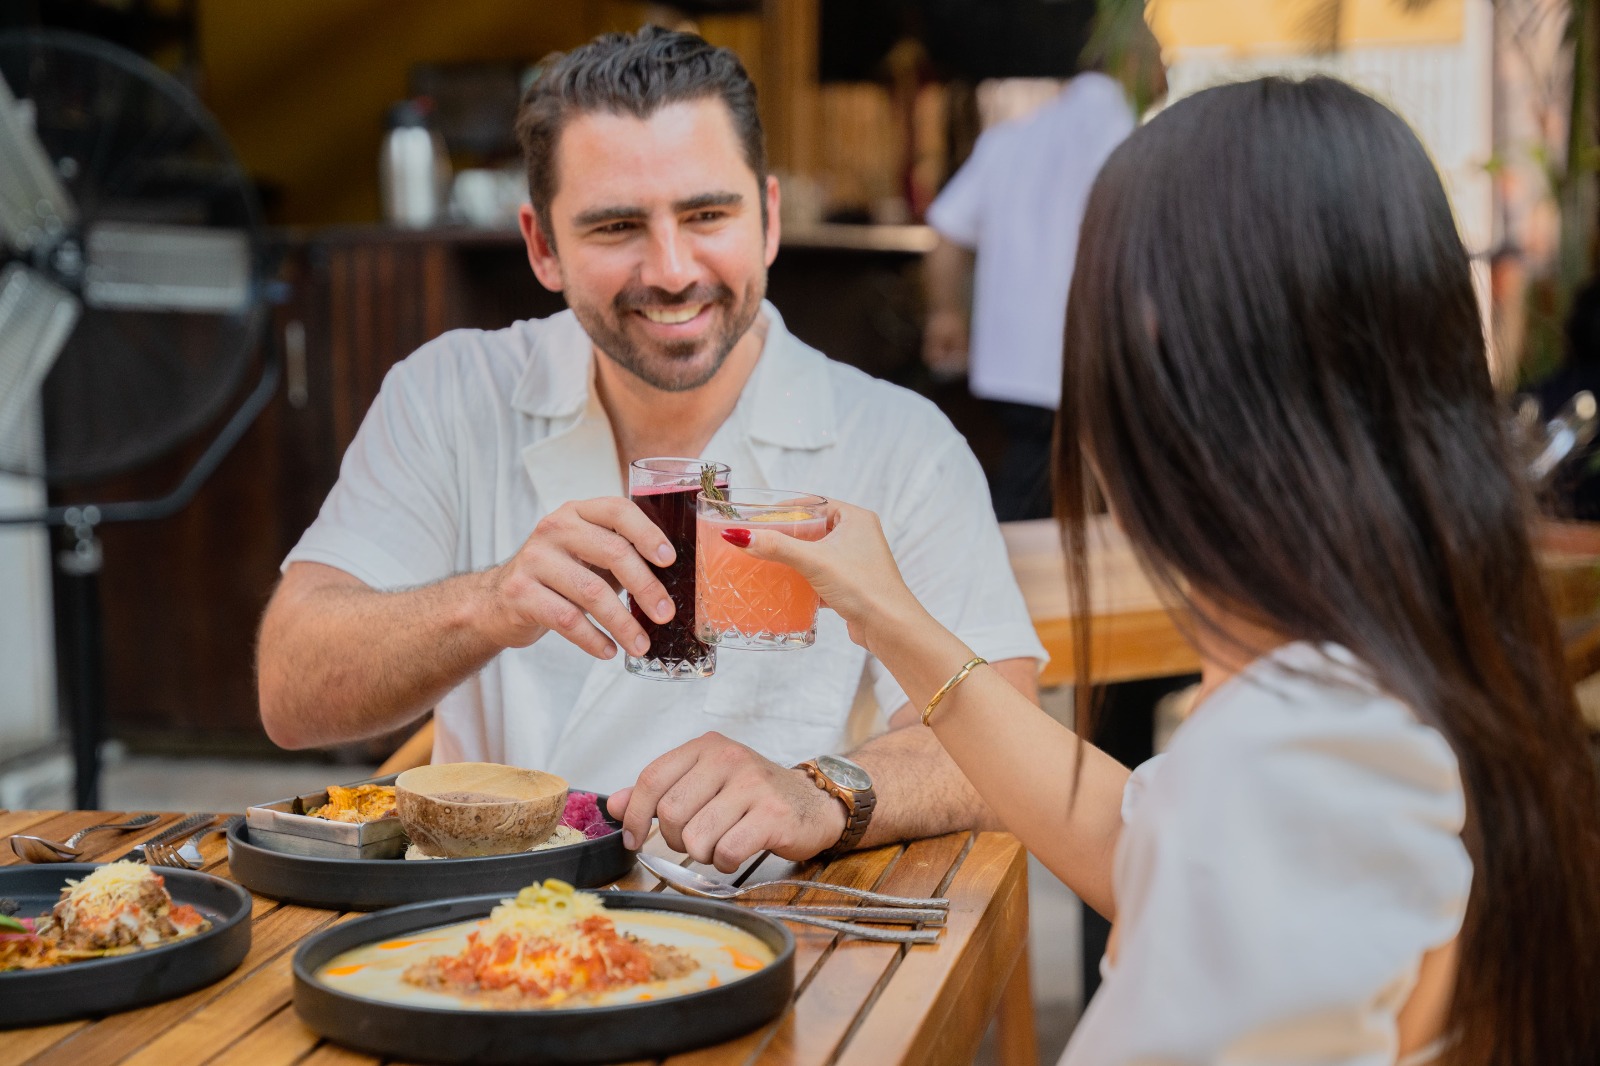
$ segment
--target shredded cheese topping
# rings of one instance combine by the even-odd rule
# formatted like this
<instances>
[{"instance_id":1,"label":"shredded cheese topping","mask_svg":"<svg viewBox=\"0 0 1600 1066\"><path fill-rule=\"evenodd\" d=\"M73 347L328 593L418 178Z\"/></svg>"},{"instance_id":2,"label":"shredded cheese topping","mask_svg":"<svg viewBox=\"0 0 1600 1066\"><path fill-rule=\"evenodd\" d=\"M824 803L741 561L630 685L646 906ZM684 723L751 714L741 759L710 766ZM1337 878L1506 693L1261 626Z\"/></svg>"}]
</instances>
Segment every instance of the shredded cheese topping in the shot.
<instances>
[{"instance_id":1,"label":"shredded cheese topping","mask_svg":"<svg viewBox=\"0 0 1600 1066\"><path fill-rule=\"evenodd\" d=\"M490 939L505 934L557 939L573 939L577 937L579 925L584 919L602 915L605 910L599 897L592 893L577 891L571 884L555 879L547 879L541 884L535 884L521 890L515 899L505 900L492 910L483 927L483 934Z\"/></svg>"},{"instance_id":2,"label":"shredded cheese topping","mask_svg":"<svg viewBox=\"0 0 1600 1066\"><path fill-rule=\"evenodd\" d=\"M73 907L108 911L120 904L138 904L153 884L159 886L162 880L146 866L132 861L120 861L101 866L81 880L67 879L66 884L70 886L64 897Z\"/></svg>"}]
</instances>

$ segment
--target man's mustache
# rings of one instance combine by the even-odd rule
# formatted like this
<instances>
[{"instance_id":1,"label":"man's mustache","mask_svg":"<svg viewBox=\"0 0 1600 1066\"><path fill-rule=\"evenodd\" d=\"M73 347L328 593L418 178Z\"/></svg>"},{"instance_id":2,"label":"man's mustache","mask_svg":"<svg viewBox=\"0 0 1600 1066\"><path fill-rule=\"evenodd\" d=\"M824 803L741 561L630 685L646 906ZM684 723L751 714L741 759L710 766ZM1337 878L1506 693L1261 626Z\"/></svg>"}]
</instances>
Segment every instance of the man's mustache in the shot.
<instances>
[{"instance_id":1,"label":"man's mustache","mask_svg":"<svg viewBox=\"0 0 1600 1066\"><path fill-rule=\"evenodd\" d=\"M733 293L727 286L696 283L677 293L672 293L656 287L641 286L625 288L614 299L614 307L619 311L632 311L650 308L672 307L693 304L727 303L732 301Z\"/></svg>"}]
</instances>

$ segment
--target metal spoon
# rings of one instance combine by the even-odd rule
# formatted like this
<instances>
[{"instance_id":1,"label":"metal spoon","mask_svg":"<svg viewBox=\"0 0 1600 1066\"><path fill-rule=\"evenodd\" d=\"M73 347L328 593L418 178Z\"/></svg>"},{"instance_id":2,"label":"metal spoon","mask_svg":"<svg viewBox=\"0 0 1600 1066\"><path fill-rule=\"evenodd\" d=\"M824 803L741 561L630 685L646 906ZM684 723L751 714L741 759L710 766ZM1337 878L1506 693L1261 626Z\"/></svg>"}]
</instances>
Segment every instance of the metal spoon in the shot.
<instances>
[{"instance_id":1,"label":"metal spoon","mask_svg":"<svg viewBox=\"0 0 1600 1066\"><path fill-rule=\"evenodd\" d=\"M20 834L13 835L9 838L13 851L23 860L33 863L67 862L82 855L83 850L77 846L88 834L104 830L127 830L142 827L157 821L159 816L154 814L144 814L120 823L110 823L91 826L73 833L65 842L58 842L36 836Z\"/></svg>"},{"instance_id":2,"label":"metal spoon","mask_svg":"<svg viewBox=\"0 0 1600 1066\"><path fill-rule=\"evenodd\" d=\"M673 862L640 852L636 859L660 880L686 894L724 900L736 898L756 889L775 886L800 888L832 892L881 906L949 909L949 899L933 898L897 897L856 888L815 881L785 879L745 885L741 887L714 881Z\"/></svg>"}]
</instances>

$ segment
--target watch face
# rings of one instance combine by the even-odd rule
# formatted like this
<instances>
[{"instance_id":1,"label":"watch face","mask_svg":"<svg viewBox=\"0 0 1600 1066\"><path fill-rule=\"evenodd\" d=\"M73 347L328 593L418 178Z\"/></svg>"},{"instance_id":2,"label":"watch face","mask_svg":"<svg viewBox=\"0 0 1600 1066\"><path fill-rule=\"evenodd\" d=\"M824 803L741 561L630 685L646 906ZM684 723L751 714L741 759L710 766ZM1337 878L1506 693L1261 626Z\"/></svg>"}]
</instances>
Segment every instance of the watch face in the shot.
<instances>
[{"instance_id":1,"label":"watch face","mask_svg":"<svg viewBox=\"0 0 1600 1066\"><path fill-rule=\"evenodd\" d=\"M858 765L846 759L830 755L823 755L816 759L818 767L834 782L853 791L863 791L872 787L870 776Z\"/></svg>"}]
</instances>

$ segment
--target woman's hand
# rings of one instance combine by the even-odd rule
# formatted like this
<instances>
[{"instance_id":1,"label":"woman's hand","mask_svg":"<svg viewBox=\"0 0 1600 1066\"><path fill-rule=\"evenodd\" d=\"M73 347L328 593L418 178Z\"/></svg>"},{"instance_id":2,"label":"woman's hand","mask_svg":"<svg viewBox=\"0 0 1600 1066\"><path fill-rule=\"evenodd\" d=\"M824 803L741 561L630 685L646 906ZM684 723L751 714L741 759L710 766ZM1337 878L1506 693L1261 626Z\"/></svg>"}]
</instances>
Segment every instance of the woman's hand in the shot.
<instances>
[{"instance_id":1,"label":"woman's hand","mask_svg":"<svg viewBox=\"0 0 1600 1066\"><path fill-rule=\"evenodd\" d=\"M750 541L744 549L757 558L789 565L802 575L819 594L824 604L838 613L846 621L852 641L872 651L876 629L891 619L904 619L925 613L901 576L876 514L863 508L835 502L829 505L829 533L820 541L806 542L753 524L749 529Z\"/></svg>"}]
</instances>

